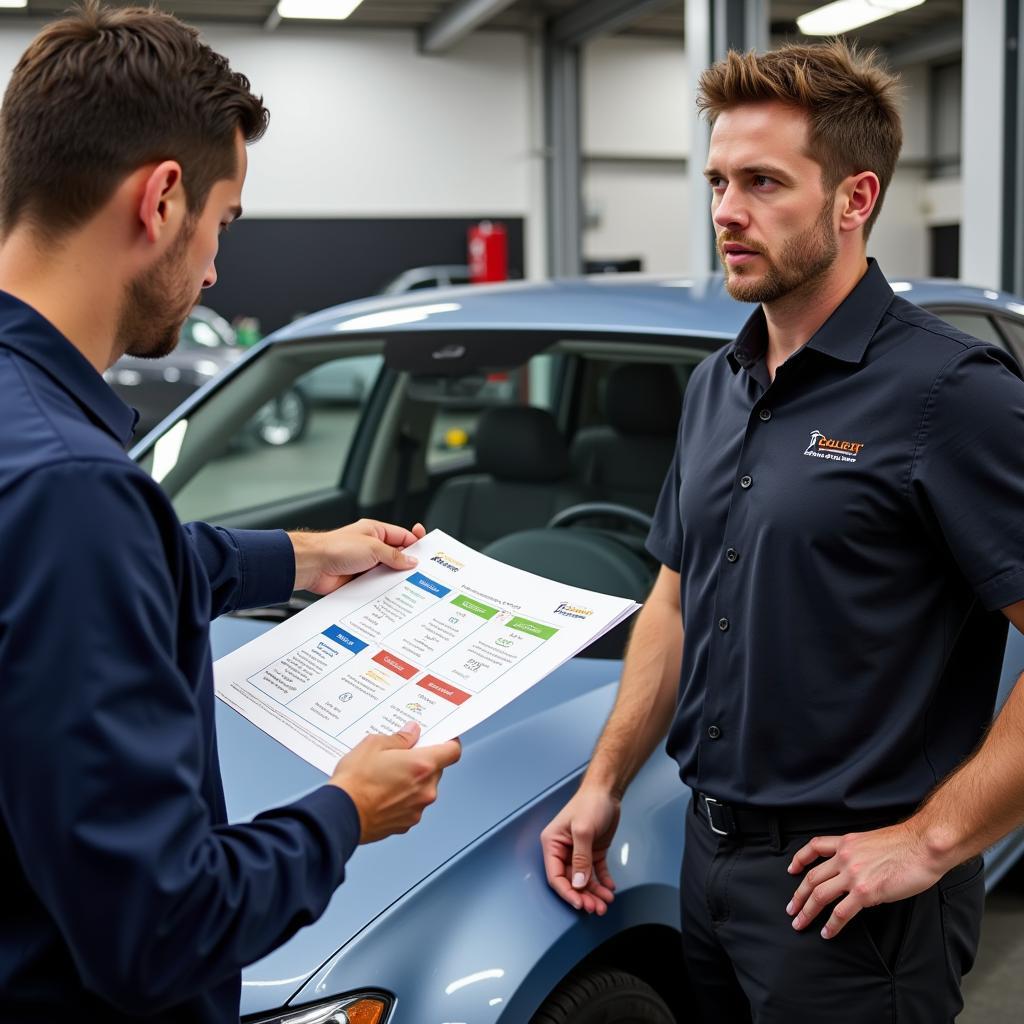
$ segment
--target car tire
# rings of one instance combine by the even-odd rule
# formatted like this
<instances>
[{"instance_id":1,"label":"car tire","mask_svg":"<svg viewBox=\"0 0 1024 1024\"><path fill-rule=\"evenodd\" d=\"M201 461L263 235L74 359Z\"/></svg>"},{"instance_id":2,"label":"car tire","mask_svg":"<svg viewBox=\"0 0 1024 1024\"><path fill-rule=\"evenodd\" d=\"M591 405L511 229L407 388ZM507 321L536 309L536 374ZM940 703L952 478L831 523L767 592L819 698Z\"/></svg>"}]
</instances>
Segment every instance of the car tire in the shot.
<instances>
[{"instance_id":1,"label":"car tire","mask_svg":"<svg viewBox=\"0 0 1024 1024\"><path fill-rule=\"evenodd\" d=\"M308 402L300 390L291 388L269 402L258 411L253 421L257 438L265 445L276 447L293 443L301 439L307 427L309 414Z\"/></svg>"},{"instance_id":2,"label":"car tire","mask_svg":"<svg viewBox=\"0 0 1024 1024\"><path fill-rule=\"evenodd\" d=\"M651 986L641 979L624 971L610 968L595 968L572 974L559 985L532 1018L530 1024L675 1024L675 1018L666 1003Z\"/></svg>"}]
</instances>

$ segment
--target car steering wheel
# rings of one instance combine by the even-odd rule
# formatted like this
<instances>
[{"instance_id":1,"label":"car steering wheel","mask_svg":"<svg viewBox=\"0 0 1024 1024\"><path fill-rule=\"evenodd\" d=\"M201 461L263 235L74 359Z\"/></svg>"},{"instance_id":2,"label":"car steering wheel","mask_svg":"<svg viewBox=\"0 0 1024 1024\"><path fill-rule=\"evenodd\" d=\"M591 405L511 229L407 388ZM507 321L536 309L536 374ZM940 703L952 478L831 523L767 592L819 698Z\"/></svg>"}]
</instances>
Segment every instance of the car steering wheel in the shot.
<instances>
[{"instance_id":1,"label":"car steering wheel","mask_svg":"<svg viewBox=\"0 0 1024 1024\"><path fill-rule=\"evenodd\" d=\"M649 531L653 522L652 516L632 507L619 503L594 501L575 504L562 509L554 514L547 524L547 528L566 527L581 520L600 517L621 520L632 526L641 528L645 533Z\"/></svg>"}]
</instances>

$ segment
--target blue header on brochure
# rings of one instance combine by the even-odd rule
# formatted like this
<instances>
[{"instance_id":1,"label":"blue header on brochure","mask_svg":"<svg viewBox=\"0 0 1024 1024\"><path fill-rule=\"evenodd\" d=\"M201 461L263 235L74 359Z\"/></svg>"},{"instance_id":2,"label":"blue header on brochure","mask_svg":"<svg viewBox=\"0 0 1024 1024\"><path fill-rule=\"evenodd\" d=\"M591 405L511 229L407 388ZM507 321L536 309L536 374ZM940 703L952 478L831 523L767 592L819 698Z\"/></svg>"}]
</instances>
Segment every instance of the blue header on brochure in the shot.
<instances>
[{"instance_id":1,"label":"blue header on brochure","mask_svg":"<svg viewBox=\"0 0 1024 1024\"><path fill-rule=\"evenodd\" d=\"M366 648L367 644L343 630L336 625L332 625L323 631L323 634L350 651L354 654L357 654Z\"/></svg>"},{"instance_id":2,"label":"blue header on brochure","mask_svg":"<svg viewBox=\"0 0 1024 1024\"><path fill-rule=\"evenodd\" d=\"M450 588L447 588L423 575L420 573L415 573L408 577L408 582L438 597L443 597L450 592Z\"/></svg>"}]
</instances>

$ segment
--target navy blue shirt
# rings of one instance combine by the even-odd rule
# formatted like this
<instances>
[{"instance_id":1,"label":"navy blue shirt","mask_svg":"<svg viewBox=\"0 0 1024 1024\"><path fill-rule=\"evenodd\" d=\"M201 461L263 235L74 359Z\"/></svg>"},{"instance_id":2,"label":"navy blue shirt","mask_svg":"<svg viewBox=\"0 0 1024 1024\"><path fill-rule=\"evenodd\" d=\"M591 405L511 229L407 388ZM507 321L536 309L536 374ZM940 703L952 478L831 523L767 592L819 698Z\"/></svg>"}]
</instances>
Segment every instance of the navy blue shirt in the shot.
<instances>
[{"instance_id":1,"label":"navy blue shirt","mask_svg":"<svg viewBox=\"0 0 1024 1024\"><path fill-rule=\"evenodd\" d=\"M999 609L1024 598L1024 386L1013 358L894 295L874 261L856 287L804 347L783 363L770 383L765 362L767 331L760 307L733 343L698 365L687 388L675 459L663 487L647 547L663 564L680 573L685 639L678 708L667 745L687 785L721 800L751 805L879 810L914 806L977 745L993 711L1008 623Z\"/></svg>"},{"instance_id":2,"label":"navy blue shirt","mask_svg":"<svg viewBox=\"0 0 1024 1024\"><path fill-rule=\"evenodd\" d=\"M4 880L0 926L0 1019L7 1024L59 1021L218 1022L238 1019L241 966L259 958L322 913L360 836L358 816L348 795L329 785L247 824L227 825L215 734L209 621L224 611L285 600L294 582L294 556L288 535L181 525L164 493L124 452L135 418L86 360L51 324L18 300L0 292L0 876Z\"/></svg>"}]
</instances>

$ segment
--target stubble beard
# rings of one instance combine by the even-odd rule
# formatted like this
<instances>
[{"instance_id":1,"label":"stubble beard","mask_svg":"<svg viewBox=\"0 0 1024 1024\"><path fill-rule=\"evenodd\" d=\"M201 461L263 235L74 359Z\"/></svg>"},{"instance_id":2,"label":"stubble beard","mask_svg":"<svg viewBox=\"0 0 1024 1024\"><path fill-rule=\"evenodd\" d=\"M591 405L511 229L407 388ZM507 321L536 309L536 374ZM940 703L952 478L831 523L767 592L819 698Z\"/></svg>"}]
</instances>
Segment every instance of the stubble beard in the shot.
<instances>
[{"instance_id":1,"label":"stubble beard","mask_svg":"<svg viewBox=\"0 0 1024 1024\"><path fill-rule=\"evenodd\" d=\"M198 295L192 296L186 256L196 225L186 222L174 243L157 264L130 282L126 289L117 327L116 342L119 351L138 358L157 359L170 354L177 346L182 326L198 300Z\"/></svg>"},{"instance_id":2,"label":"stubble beard","mask_svg":"<svg viewBox=\"0 0 1024 1024\"><path fill-rule=\"evenodd\" d=\"M730 268L725 261L722 249L723 240L748 244L741 239L721 236L718 243L719 253L726 270L726 288L731 297L739 301L768 304L784 299L810 295L835 263L839 250L832 223L833 196L826 200L816 221L804 231L788 239L774 258L761 247L753 247L768 264L766 271L757 278L745 277L747 267Z\"/></svg>"}]
</instances>

